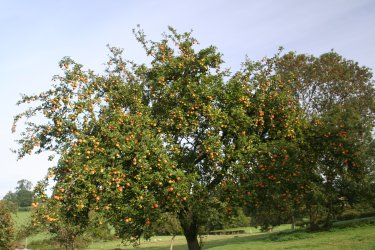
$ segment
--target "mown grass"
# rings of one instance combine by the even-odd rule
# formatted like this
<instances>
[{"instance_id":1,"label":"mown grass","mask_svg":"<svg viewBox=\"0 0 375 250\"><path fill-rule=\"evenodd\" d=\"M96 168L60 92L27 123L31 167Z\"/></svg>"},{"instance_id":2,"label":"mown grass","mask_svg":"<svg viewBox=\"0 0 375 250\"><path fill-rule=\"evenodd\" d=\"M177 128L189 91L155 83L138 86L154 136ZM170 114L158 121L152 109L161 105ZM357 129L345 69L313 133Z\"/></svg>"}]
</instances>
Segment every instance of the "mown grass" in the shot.
<instances>
[{"instance_id":1,"label":"mown grass","mask_svg":"<svg viewBox=\"0 0 375 250\"><path fill-rule=\"evenodd\" d=\"M17 231L21 229L21 227L28 225L30 221L31 212L29 211L20 211L16 213L18 214L13 214L13 219ZM17 242L22 244L28 246L34 242L41 242L49 239L50 235L46 232L44 233L38 233L31 236L27 238ZM40 248L37 249L44 249L44 247Z\"/></svg>"},{"instance_id":2,"label":"mown grass","mask_svg":"<svg viewBox=\"0 0 375 250\"><path fill-rule=\"evenodd\" d=\"M21 226L26 224L30 218L31 214L31 212L29 211L21 211L16 214L13 214L13 218L15 223L16 228L20 228Z\"/></svg>"},{"instance_id":3,"label":"mown grass","mask_svg":"<svg viewBox=\"0 0 375 250\"><path fill-rule=\"evenodd\" d=\"M316 249L320 250L363 249L375 249L375 218L370 219L361 219L342 222L337 223L332 230L312 233L301 230L291 231L289 225L284 225L276 229L271 233L261 233L251 228L247 228L247 233L239 235L209 235L204 240L205 244L203 249L218 250L246 250L250 249L257 250L280 249ZM145 242L140 245L140 249L151 250L160 250L169 249L169 246L171 237L153 237L150 242ZM89 249L130 249L133 247L122 247L119 242L98 242L90 245ZM184 237L180 236L175 239L174 250L186 250L187 248ZM248 233L250 229L254 232L252 234Z\"/></svg>"},{"instance_id":4,"label":"mown grass","mask_svg":"<svg viewBox=\"0 0 375 250\"><path fill-rule=\"evenodd\" d=\"M286 233L273 234L260 236L257 237L249 236L223 241L219 241L207 243L207 249L223 250L232 249L244 250L247 249L263 250L270 249L318 249L322 250L341 249L375 249L375 224L371 225L362 225L359 227L352 227L330 230L332 231L324 232L310 233L301 231Z\"/></svg>"},{"instance_id":5,"label":"mown grass","mask_svg":"<svg viewBox=\"0 0 375 250\"><path fill-rule=\"evenodd\" d=\"M255 250L282 249L315 249L322 250L375 249L375 217L337 222L332 230L312 233L301 230L292 231L289 225L283 225L274 229L272 233L263 233L256 229L248 227L244 228L236 228L230 230L245 230L245 234L233 235L210 235L203 237L204 245L203 249L218 250L246 250L250 249ZM161 250L168 249L172 238L169 236L155 236L149 241L142 240L141 244L138 248L146 250ZM103 249L108 250L135 249L131 246L124 246L119 239L111 241L92 241L88 249L95 250ZM29 248L34 249L46 250L59 249L50 247L47 243L48 234L39 235L28 238ZM187 248L184 236L176 236L174 243L174 250L186 250ZM19 212L15 218L18 226L23 224L30 215L29 212Z\"/></svg>"}]
</instances>

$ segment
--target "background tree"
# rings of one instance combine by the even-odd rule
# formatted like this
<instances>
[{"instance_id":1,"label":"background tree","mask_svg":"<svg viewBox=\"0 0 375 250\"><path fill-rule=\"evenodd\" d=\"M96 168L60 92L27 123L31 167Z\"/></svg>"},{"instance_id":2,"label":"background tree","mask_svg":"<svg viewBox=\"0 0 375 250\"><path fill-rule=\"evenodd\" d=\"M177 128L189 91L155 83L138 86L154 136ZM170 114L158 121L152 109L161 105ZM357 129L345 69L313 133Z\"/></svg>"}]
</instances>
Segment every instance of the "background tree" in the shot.
<instances>
[{"instance_id":1,"label":"background tree","mask_svg":"<svg viewBox=\"0 0 375 250\"><path fill-rule=\"evenodd\" d=\"M344 58L335 52L324 53L319 58L312 55L298 54L290 52L282 56L276 63L277 73L284 79L291 80L291 85L306 114L310 117L314 115L320 115L327 111L330 111L332 107L344 104L349 101L351 105L356 107L362 116L368 114L367 120L373 122L372 116L374 112L374 88L371 69L366 67L362 67L356 62Z\"/></svg>"},{"instance_id":2,"label":"background tree","mask_svg":"<svg viewBox=\"0 0 375 250\"><path fill-rule=\"evenodd\" d=\"M16 195L10 191L4 196L4 197L1 201L8 207L8 211L12 213L17 213L19 206L17 202Z\"/></svg>"},{"instance_id":3,"label":"background tree","mask_svg":"<svg viewBox=\"0 0 375 250\"><path fill-rule=\"evenodd\" d=\"M17 182L17 186L15 189L15 193L10 191L4 196L3 200L4 200L17 204L18 207L27 207L31 206L31 205L33 198L32 183L26 179L22 179Z\"/></svg>"},{"instance_id":4,"label":"background tree","mask_svg":"<svg viewBox=\"0 0 375 250\"><path fill-rule=\"evenodd\" d=\"M31 191L33 187L32 182L29 181L25 179L22 179L17 182L16 192L18 192L22 190L24 190Z\"/></svg>"},{"instance_id":5,"label":"background tree","mask_svg":"<svg viewBox=\"0 0 375 250\"><path fill-rule=\"evenodd\" d=\"M48 184L48 177L38 183L35 188L36 194L36 199L32 204L33 208L31 218L31 227L35 230L31 233L44 232L48 232L52 235L51 240L56 243L63 249L74 249L87 247L90 241L89 240L84 233L89 229L90 221L85 213L78 213L71 217L66 215L71 211L66 211L64 205L59 202L59 198L56 194L51 197L47 196L45 191Z\"/></svg>"},{"instance_id":6,"label":"background tree","mask_svg":"<svg viewBox=\"0 0 375 250\"><path fill-rule=\"evenodd\" d=\"M113 235L109 226L108 221L101 213L96 210L90 210L87 218L85 213L79 214L74 214L77 216L69 217L68 213L72 214L72 211L65 211L60 201L60 196L54 195L51 197L47 196L45 192L48 181L48 176L44 181L40 181L35 188L37 196L36 200L32 204L33 208L31 217L30 224L26 225L25 230L21 231L20 236L24 238L40 232L47 232L51 234L51 244L58 244L61 248L68 249L85 249L93 239L98 240L108 240L113 238ZM75 204L77 208L80 207L80 204Z\"/></svg>"},{"instance_id":7,"label":"background tree","mask_svg":"<svg viewBox=\"0 0 375 250\"><path fill-rule=\"evenodd\" d=\"M306 143L310 167L309 188L310 192L306 197L306 202L311 216L310 220L313 228L318 228L317 221L323 220L322 225L329 227L335 216L341 212L345 204L353 204L366 197L371 193L369 186L373 179L374 170L371 166L374 158L374 144L373 133L375 113L375 93L371 70L365 67L361 67L355 62L343 58L335 52L330 52L317 57L290 52L286 54L277 61L277 71L283 79L291 79L291 86L295 95L305 112L309 127L305 132Z\"/></svg>"},{"instance_id":8,"label":"background tree","mask_svg":"<svg viewBox=\"0 0 375 250\"><path fill-rule=\"evenodd\" d=\"M176 235L182 234L182 230L181 225L178 219L176 214L168 213L163 213L155 224L153 224L153 232L157 235L170 235L172 236L170 246L170 250L173 250L174 240Z\"/></svg>"},{"instance_id":9,"label":"background tree","mask_svg":"<svg viewBox=\"0 0 375 250\"><path fill-rule=\"evenodd\" d=\"M371 133L372 128L367 127L368 125L358 113L351 107L344 107L340 106L328 112L312 126L308 140L314 150L311 150L315 160L315 178L313 178L311 183L312 187L317 187L309 195L309 204L316 208L320 208L320 214L316 219L321 219L324 227L330 227L332 222L338 214L342 212L346 205L352 205L360 203L371 194L370 186L373 181L373 170L370 166L374 158L374 142ZM319 225L312 225L316 227Z\"/></svg>"}]
</instances>

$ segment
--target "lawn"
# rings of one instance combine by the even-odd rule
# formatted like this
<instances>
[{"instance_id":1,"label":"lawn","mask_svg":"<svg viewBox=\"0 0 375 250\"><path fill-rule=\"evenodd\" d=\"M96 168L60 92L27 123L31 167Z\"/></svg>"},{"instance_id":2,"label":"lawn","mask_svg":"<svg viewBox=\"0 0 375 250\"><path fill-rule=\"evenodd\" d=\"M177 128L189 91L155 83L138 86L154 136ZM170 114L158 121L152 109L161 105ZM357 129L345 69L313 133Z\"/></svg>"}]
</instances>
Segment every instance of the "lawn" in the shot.
<instances>
[{"instance_id":1,"label":"lawn","mask_svg":"<svg viewBox=\"0 0 375 250\"><path fill-rule=\"evenodd\" d=\"M206 249L219 250L234 249L239 250L252 249L256 250L277 249L324 249L328 250L339 249L375 249L375 224L371 225L363 225L359 227L356 227L337 229L327 232L309 233L301 231L299 232L274 234L254 236L248 236L222 240L213 241L207 243Z\"/></svg>"},{"instance_id":2,"label":"lawn","mask_svg":"<svg viewBox=\"0 0 375 250\"><path fill-rule=\"evenodd\" d=\"M276 228L275 232L271 233L260 233L252 228L247 228L247 233L239 235L209 235L204 239L205 244L203 249L218 250L245 250L249 249L256 250L281 249L318 249L322 250L369 249L375 249L375 218L368 220L356 220L337 223L336 227L330 231L311 233L306 232L302 230L291 231L287 225ZM171 237L153 237L150 242L143 242L139 248L149 250L160 250L169 249L169 245ZM120 242L111 241L113 242L98 242L91 244L89 249L130 249L133 247L121 247ZM174 250L183 250L187 249L184 237L180 236L175 239ZM248 232L252 230L251 234Z\"/></svg>"},{"instance_id":3,"label":"lawn","mask_svg":"<svg viewBox=\"0 0 375 250\"><path fill-rule=\"evenodd\" d=\"M21 211L16 214L13 214L13 216L15 223L16 227L18 228L23 225L27 223L31 215L31 212L27 211Z\"/></svg>"},{"instance_id":4,"label":"lawn","mask_svg":"<svg viewBox=\"0 0 375 250\"><path fill-rule=\"evenodd\" d=\"M243 250L248 249L257 250L280 249L316 249L320 250L363 249L375 249L375 217L368 219L360 219L335 223L335 227L329 231L310 233L300 230L294 231L290 230L290 225L284 225L275 228L274 232L270 233L262 233L258 230L254 228L236 228L231 230L245 230L246 234L232 235L209 235L204 237L204 245L203 249L218 250ZM148 241L141 240L140 249L151 250L164 250L169 248L171 236L157 236ZM112 241L93 241L90 245L88 249L104 249L108 250L135 249L131 246L126 246L122 245L120 240ZM174 241L174 250L186 250L187 248L184 236L177 236ZM33 243L39 240L46 239L48 235L39 235L28 238L29 248L36 249ZM20 225L27 220L30 212L21 212L15 217L18 225ZM48 250L53 248L47 247L41 247L39 244L38 249Z\"/></svg>"}]
</instances>

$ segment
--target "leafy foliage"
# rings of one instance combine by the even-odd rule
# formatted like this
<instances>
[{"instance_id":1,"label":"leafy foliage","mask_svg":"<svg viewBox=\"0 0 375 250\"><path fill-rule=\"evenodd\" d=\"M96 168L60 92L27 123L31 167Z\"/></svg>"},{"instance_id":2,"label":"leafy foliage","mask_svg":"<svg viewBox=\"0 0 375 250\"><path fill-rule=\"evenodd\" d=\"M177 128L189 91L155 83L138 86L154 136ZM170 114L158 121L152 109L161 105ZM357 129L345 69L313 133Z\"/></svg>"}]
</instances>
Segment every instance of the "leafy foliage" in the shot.
<instances>
[{"instance_id":1,"label":"leafy foliage","mask_svg":"<svg viewBox=\"0 0 375 250\"><path fill-rule=\"evenodd\" d=\"M5 202L0 201L0 248L3 249L11 249L12 246L14 242L13 242L15 234L15 230L11 215L7 208L7 206L3 203Z\"/></svg>"},{"instance_id":2,"label":"leafy foliage","mask_svg":"<svg viewBox=\"0 0 375 250\"><path fill-rule=\"evenodd\" d=\"M275 73L275 64L278 59L278 54L274 58L266 59L257 63L247 62L243 71L239 74L241 78L233 79L232 84L240 85L242 90L247 90L239 100L243 103L241 108L242 114L233 119L241 128L247 151L242 158L242 167L236 175L239 179L235 181L237 187L236 191L242 192L240 199L247 201L249 211L254 225L260 225L265 228L281 224L299 213L304 195L306 191L305 177L306 173L306 167L300 160L304 154L302 147L304 143L303 136L303 130L307 128L303 113L293 95L292 89L288 81L283 82L280 76ZM237 123L240 119L247 118L246 123Z\"/></svg>"},{"instance_id":3,"label":"leafy foliage","mask_svg":"<svg viewBox=\"0 0 375 250\"><path fill-rule=\"evenodd\" d=\"M4 197L3 200L9 201L9 202L13 203L19 207L27 207L31 206L31 205L33 198L32 183L26 179L22 179L17 182L18 186L16 187L16 191L14 192L9 191Z\"/></svg>"},{"instance_id":4,"label":"leafy foliage","mask_svg":"<svg viewBox=\"0 0 375 250\"><path fill-rule=\"evenodd\" d=\"M319 220L324 220L324 226L330 226L335 216L341 213L346 204L353 204L369 197L372 192L370 186L373 181L374 165L374 147L373 132L375 116L375 93L371 70L365 67L361 67L355 62L343 58L335 52L329 52L318 57L288 53L277 61L277 71L282 77L291 79L294 92L304 110L310 126L305 132L306 147L305 151L309 153L307 157L310 166L309 183L309 193L306 197L306 203L311 216L310 221L314 224Z\"/></svg>"},{"instance_id":5,"label":"leafy foliage","mask_svg":"<svg viewBox=\"0 0 375 250\"><path fill-rule=\"evenodd\" d=\"M60 65L64 71L64 75L55 77L56 85L50 90L35 96L24 96L19 104L37 100L40 105L30 109L16 117L16 122L23 117L31 118L39 112L49 121L44 124L29 123L29 128L20 141L19 158L35 149L36 153L46 150L51 150L61 155L58 165L50 171L56 182L53 193L53 198L66 213L65 218L77 218L81 226L85 224L90 210L101 210L122 238L135 241L142 235L146 235L151 223L158 219L161 211L177 213L185 231L195 240L198 232L198 226L207 222L205 210L218 200L210 196L234 161L231 155L231 147L226 146L232 135L223 132L227 122L227 112L220 107L220 98L224 97L223 79L227 73L220 71L221 55L212 47L196 52L191 47L197 42L187 33L179 36L172 28L161 43L148 43L141 32L137 33L137 38L145 47L147 53L153 57L150 68L122 60L120 49L110 48L113 55L109 60L106 75L99 76L90 71L86 72L82 70L82 66L67 58L63 59ZM176 53L171 46L177 47ZM43 190L40 197L44 196Z\"/></svg>"},{"instance_id":6,"label":"leafy foliage","mask_svg":"<svg viewBox=\"0 0 375 250\"><path fill-rule=\"evenodd\" d=\"M372 173L374 147L371 132L373 128L374 91L370 81L371 75L367 68L360 68L353 62L344 60L335 53L329 53L319 58L289 54L267 58L258 62L245 61L241 70L232 75L222 67L222 55L212 46L197 50L197 42L189 33L179 34L171 27L160 42L148 41L141 30L133 31L151 59L149 64L137 64L123 58L121 49L109 47L111 53L105 73L97 74L66 57L59 63L63 73L54 77L54 84L50 90L37 95L23 96L19 103L28 105L29 109L15 117L15 123L26 118L27 129L21 135L17 152L20 158L34 152L51 151L59 156L58 164L50 170L48 176L36 186L37 198L33 204L37 209L37 222L47 225L49 229L71 242L90 227L90 214L94 213L111 225L122 239L136 244L141 236L149 237L153 232L153 226L162 217L169 214L178 219L190 249L201 249L197 237L220 214L231 217L238 207L246 206L259 225L268 227L307 213L323 210L328 222L339 209L330 205L337 204L344 197L347 201L361 190L370 189L371 180L362 178ZM51 197L47 197L46 189L51 179L55 182Z\"/></svg>"}]
</instances>

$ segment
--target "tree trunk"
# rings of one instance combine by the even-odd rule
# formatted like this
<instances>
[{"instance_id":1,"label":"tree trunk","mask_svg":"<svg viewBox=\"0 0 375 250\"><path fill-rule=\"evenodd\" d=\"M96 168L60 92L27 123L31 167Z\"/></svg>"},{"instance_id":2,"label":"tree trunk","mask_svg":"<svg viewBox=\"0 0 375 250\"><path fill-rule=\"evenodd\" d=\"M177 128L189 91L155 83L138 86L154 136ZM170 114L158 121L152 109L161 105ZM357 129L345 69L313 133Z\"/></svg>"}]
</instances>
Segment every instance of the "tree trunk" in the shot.
<instances>
[{"instance_id":1,"label":"tree trunk","mask_svg":"<svg viewBox=\"0 0 375 250\"><path fill-rule=\"evenodd\" d=\"M310 225L309 230L312 231L318 231L319 229L319 227L317 215L317 206L315 205L311 206L310 207L310 216L309 214L310 220Z\"/></svg>"},{"instance_id":2,"label":"tree trunk","mask_svg":"<svg viewBox=\"0 0 375 250\"><path fill-rule=\"evenodd\" d=\"M201 242L198 241L199 226L196 219L195 215L192 211L192 207L187 207L186 209L182 210L181 211L178 215L179 220L185 237L187 242L188 248L188 250L201 250Z\"/></svg>"},{"instance_id":3,"label":"tree trunk","mask_svg":"<svg viewBox=\"0 0 375 250\"><path fill-rule=\"evenodd\" d=\"M185 236L187 241L188 247L189 250L201 250L201 246L199 244L197 237L193 238L188 238Z\"/></svg>"},{"instance_id":4,"label":"tree trunk","mask_svg":"<svg viewBox=\"0 0 375 250\"><path fill-rule=\"evenodd\" d=\"M172 239L171 240L170 246L170 250L173 250L173 246L175 237L177 235L173 235Z\"/></svg>"},{"instance_id":5,"label":"tree trunk","mask_svg":"<svg viewBox=\"0 0 375 250\"><path fill-rule=\"evenodd\" d=\"M291 220L292 218L292 222L291 229L294 230L295 230L296 226L295 218L293 214L292 216Z\"/></svg>"},{"instance_id":6,"label":"tree trunk","mask_svg":"<svg viewBox=\"0 0 375 250\"><path fill-rule=\"evenodd\" d=\"M330 203L329 207L325 221L324 226L325 229L329 229L332 228L333 224L333 217L332 206Z\"/></svg>"},{"instance_id":7,"label":"tree trunk","mask_svg":"<svg viewBox=\"0 0 375 250\"><path fill-rule=\"evenodd\" d=\"M188 248L190 250L201 250L201 247L198 240L198 226L194 220L186 220L186 217L184 220L180 220L183 231L187 242Z\"/></svg>"}]
</instances>

